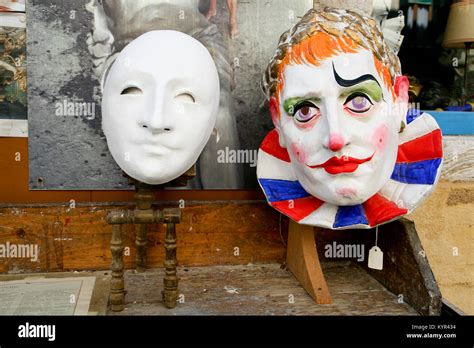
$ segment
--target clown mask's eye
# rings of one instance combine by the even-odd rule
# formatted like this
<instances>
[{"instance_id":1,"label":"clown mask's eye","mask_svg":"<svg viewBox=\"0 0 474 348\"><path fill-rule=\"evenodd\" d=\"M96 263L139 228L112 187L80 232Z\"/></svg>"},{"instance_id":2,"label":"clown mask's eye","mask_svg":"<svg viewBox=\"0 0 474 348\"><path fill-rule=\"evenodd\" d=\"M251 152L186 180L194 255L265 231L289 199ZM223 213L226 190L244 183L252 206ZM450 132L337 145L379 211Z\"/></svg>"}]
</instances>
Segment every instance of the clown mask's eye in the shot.
<instances>
[{"instance_id":1,"label":"clown mask's eye","mask_svg":"<svg viewBox=\"0 0 474 348\"><path fill-rule=\"evenodd\" d=\"M293 115L295 119L296 120L301 123L305 123L310 121L316 117L320 115L320 111L318 107L313 104L309 102L303 102L303 103L296 105L295 108Z\"/></svg>"},{"instance_id":2,"label":"clown mask's eye","mask_svg":"<svg viewBox=\"0 0 474 348\"><path fill-rule=\"evenodd\" d=\"M362 93L352 93L346 100L344 104L346 108L355 113L364 113L370 110L373 105L371 101L368 96Z\"/></svg>"}]
</instances>

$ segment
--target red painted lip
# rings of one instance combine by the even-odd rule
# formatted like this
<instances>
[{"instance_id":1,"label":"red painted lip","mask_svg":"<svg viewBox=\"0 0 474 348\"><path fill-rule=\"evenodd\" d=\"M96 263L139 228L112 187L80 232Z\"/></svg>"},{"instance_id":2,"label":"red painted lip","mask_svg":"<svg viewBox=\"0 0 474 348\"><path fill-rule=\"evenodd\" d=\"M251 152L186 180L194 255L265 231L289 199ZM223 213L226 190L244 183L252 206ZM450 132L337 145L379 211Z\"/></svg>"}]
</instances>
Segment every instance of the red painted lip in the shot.
<instances>
[{"instance_id":1,"label":"red painted lip","mask_svg":"<svg viewBox=\"0 0 474 348\"><path fill-rule=\"evenodd\" d=\"M375 153L369 157L364 159L359 159L347 156L339 157L333 157L324 163L312 166L306 165L312 169L321 168L325 169L326 172L330 174L335 175L343 173L351 173L357 170L359 165L369 161L372 159Z\"/></svg>"}]
</instances>

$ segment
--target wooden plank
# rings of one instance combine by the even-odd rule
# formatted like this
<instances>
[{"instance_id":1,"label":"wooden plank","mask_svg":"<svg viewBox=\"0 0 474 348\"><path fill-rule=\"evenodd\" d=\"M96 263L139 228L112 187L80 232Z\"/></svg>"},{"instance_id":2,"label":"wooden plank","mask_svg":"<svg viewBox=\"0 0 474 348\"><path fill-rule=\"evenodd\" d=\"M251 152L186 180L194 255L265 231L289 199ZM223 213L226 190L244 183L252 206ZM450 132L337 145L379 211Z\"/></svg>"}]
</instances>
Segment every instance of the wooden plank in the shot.
<instances>
[{"instance_id":1,"label":"wooden plank","mask_svg":"<svg viewBox=\"0 0 474 348\"><path fill-rule=\"evenodd\" d=\"M322 265L333 296L333 304L317 305L287 269L276 263L268 264L240 266L223 266L179 268L178 273L180 280L178 303L175 309L166 309L163 305L161 296L163 269L153 269L143 273L125 272L125 284L127 291L125 299L125 311L118 313L107 312L111 315L417 315L416 311L405 303L398 303L397 298L356 264L345 260Z\"/></svg>"},{"instance_id":2,"label":"wooden plank","mask_svg":"<svg viewBox=\"0 0 474 348\"><path fill-rule=\"evenodd\" d=\"M474 136L445 136L443 139L443 166L441 175L441 179L452 182L469 181L474 181Z\"/></svg>"},{"instance_id":3,"label":"wooden plank","mask_svg":"<svg viewBox=\"0 0 474 348\"><path fill-rule=\"evenodd\" d=\"M440 315L451 316L466 316L467 314L459 308L447 300L448 299L443 298L442 303L442 314Z\"/></svg>"},{"instance_id":4,"label":"wooden plank","mask_svg":"<svg viewBox=\"0 0 474 348\"><path fill-rule=\"evenodd\" d=\"M289 269L304 288L317 304L328 304L332 303L331 297L319 260L316 248L315 239L315 234L318 229L314 229L312 226L302 225L290 220L289 226L286 265Z\"/></svg>"},{"instance_id":5,"label":"wooden plank","mask_svg":"<svg viewBox=\"0 0 474 348\"><path fill-rule=\"evenodd\" d=\"M375 244L375 229L365 230L324 231L317 234L317 244L323 247L318 249L320 259L328 261L340 260L340 258L326 257L324 250L327 245L334 245L333 243L340 245L363 246L364 254L363 260L359 263L371 275L398 296L400 300L408 303L419 312L424 315L439 315L441 308L441 294L414 226L413 222L403 218L393 222L379 227L378 245L384 254L383 270L375 270L367 268L368 252ZM350 259L355 260L355 258L345 255Z\"/></svg>"},{"instance_id":6,"label":"wooden plank","mask_svg":"<svg viewBox=\"0 0 474 348\"><path fill-rule=\"evenodd\" d=\"M104 219L109 209L121 209L125 207L78 207L74 209L63 207L46 207L42 208L0 208L0 244L38 244L40 251L39 262L32 262L28 259L12 258L0 261L0 272L29 272L100 269L109 269L111 260L110 248L111 228ZM183 209L182 222L177 225L178 249L178 260L180 265L246 264L250 263L283 261L286 249L279 231L279 214L265 203L215 203L188 206ZM162 224L150 226L147 255L149 267L162 266L164 258L164 249L163 245L164 229ZM134 267L135 253L135 227L127 224L124 228L125 247L129 248L130 254L125 255L126 268Z\"/></svg>"},{"instance_id":7,"label":"wooden plank","mask_svg":"<svg viewBox=\"0 0 474 348\"><path fill-rule=\"evenodd\" d=\"M399 295L423 315L439 315L441 311L441 293L435 279L428 261L426 253L422 246L413 222L403 218L401 219L384 225L379 228L379 233L380 247L385 254L384 267L382 271L367 269L370 274L379 281L391 291ZM373 241L367 233L365 236L365 245L372 245Z\"/></svg>"}]
</instances>

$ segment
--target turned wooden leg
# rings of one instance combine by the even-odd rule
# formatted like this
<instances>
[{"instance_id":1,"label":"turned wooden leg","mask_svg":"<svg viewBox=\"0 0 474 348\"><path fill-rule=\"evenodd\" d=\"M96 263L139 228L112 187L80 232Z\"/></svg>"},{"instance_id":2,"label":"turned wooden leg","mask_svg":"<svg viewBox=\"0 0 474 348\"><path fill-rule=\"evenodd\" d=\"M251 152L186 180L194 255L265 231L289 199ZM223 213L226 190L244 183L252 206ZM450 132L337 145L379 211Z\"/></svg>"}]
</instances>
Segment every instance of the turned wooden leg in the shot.
<instances>
[{"instance_id":1,"label":"turned wooden leg","mask_svg":"<svg viewBox=\"0 0 474 348\"><path fill-rule=\"evenodd\" d=\"M176 251L177 245L175 226L175 223L167 223L167 226L165 240L164 246L165 244L166 255L164 264L165 268L164 284L163 299L164 303L167 308L175 308L178 296L178 288L177 265Z\"/></svg>"},{"instance_id":2,"label":"turned wooden leg","mask_svg":"<svg viewBox=\"0 0 474 348\"><path fill-rule=\"evenodd\" d=\"M290 220L288 235L287 258L287 265L295 277L307 292L314 300L318 304L331 304L332 300L324 275L322 271L316 247L315 238L315 230L312 226L302 225Z\"/></svg>"},{"instance_id":3,"label":"turned wooden leg","mask_svg":"<svg viewBox=\"0 0 474 348\"><path fill-rule=\"evenodd\" d=\"M136 272L145 272L146 270L147 259L146 255L147 239L148 226L145 224L136 225L136 238L135 242L136 246Z\"/></svg>"},{"instance_id":4,"label":"turned wooden leg","mask_svg":"<svg viewBox=\"0 0 474 348\"><path fill-rule=\"evenodd\" d=\"M136 233L136 237L135 241L136 247L136 272L146 272L146 267L147 261L146 256L147 238L148 226L145 224L135 224ZM151 209L154 197L153 191L146 186L138 185L137 187L137 191L135 194L136 208L139 210L147 210Z\"/></svg>"},{"instance_id":5,"label":"turned wooden leg","mask_svg":"<svg viewBox=\"0 0 474 348\"><path fill-rule=\"evenodd\" d=\"M112 262L111 266L112 274L110 295L110 299L111 307L112 311L123 311L124 307L124 268L123 255L124 247L123 243L122 226L121 224L117 224L112 226L112 237L111 242Z\"/></svg>"}]
</instances>

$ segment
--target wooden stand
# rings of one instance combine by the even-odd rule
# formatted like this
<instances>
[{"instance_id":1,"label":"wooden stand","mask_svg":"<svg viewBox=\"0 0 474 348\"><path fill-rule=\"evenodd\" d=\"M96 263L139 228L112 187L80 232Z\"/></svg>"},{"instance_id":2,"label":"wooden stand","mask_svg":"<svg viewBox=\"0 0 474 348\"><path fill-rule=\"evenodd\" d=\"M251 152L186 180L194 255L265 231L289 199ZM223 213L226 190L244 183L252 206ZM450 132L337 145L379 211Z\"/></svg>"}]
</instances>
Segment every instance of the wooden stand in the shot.
<instances>
[{"instance_id":1,"label":"wooden stand","mask_svg":"<svg viewBox=\"0 0 474 348\"><path fill-rule=\"evenodd\" d=\"M125 294L123 253L124 249L122 225L127 224L136 224L136 272L146 272L146 251L148 228L147 224L160 223L166 223L164 246L166 252L164 261L165 275L163 280L164 288L162 295L164 305L168 308L176 307L178 292L177 260L176 251L177 247L176 226L181 220L181 212L179 208L160 209L152 209L152 204L155 197L154 190L162 188L161 186L151 186L129 178L130 183L135 185L136 191L135 195L136 209L132 211L128 210L110 211L107 216L107 221L112 227L112 237L110 246L112 254L112 261L111 265L112 275L110 294L111 311L123 311ZM195 165L190 170L167 185L172 187L185 186L188 180L196 176Z\"/></svg>"},{"instance_id":2,"label":"wooden stand","mask_svg":"<svg viewBox=\"0 0 474 348\"><path fill-rule=\"evenodd\" d=\"M287 260L287 266L306 291L314 300L318 304L331 304L332 300L319 260L315 240L316 229L310 226L305 225L301 225L293 221L290 221L288 233Z\"/></svg>"},{"instance_id":3,"label":"wooden stand","mask_svg":"<svg viewBox=\"0 0 474 348\"><path fill-rule=\"evenodd\" d=\"M176 239L175 224L180 222L181 218L181 211L177 208L172 208L160 210L142 210L137 208L133 211L112 211L107 214L107 222L112 225L113 230L111 243L112 259L111 269L112 273L110 296L111 307L112 311L122 311L124 307L125 286L124 285L123 237L122 226L125 224L136 224L145 225L155 223L166 223L165 247L166 251L165 266L164 288L162 295L164 303L167 308L175 308L178 295L178 287L176 249ZM146 260L140 264L143 266Z\"/></svg>"}]
</instances>

